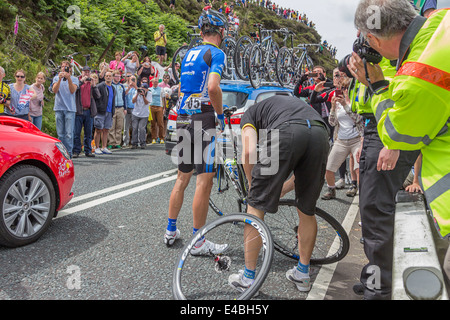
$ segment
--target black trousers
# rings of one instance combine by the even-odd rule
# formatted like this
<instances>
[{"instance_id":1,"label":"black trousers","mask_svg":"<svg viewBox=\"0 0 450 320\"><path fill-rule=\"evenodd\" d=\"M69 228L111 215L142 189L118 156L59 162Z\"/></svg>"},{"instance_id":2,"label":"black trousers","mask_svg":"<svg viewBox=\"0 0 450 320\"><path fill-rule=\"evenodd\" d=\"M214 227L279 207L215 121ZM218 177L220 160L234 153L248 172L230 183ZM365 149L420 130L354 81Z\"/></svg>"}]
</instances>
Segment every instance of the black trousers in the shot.
<instances>
[{"instance_id":1,"label":"black trousers","mask_svg":"<svg viewBox=\"0 0 450 320\"><path fill-rule=\"evenodd\" d=\"M363 267L360 279L365 288L365 299L390 299L391 295L392 281L393 247L394 222L395 214L395 196L402 186L415 161L419 155L419 151L401 151L395 169L391 171L377 171L377 163L379 154L383 146L376 128L376 124L371 121L365 128L363 145L360 160L360 211L362 227L362 235L364 239L364 250L369 263Z\"/></svg>"}]
</instances>

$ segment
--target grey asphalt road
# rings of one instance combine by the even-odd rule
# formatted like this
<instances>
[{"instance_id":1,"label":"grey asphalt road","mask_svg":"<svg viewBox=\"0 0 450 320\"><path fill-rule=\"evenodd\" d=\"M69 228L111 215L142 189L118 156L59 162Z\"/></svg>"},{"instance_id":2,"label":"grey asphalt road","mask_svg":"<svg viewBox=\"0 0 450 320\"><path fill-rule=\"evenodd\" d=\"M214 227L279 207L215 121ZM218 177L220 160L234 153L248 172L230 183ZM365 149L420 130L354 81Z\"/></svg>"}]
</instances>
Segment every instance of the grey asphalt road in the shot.
<instances>
[{"instance_id":1,"label":"grey asphalt road","mask_svg":"<svg viewBox=\"0 0 450 320\"><path fill-rule=\"evenodd\" d=\"M112 155L102 155L92 159L83 156L74 160L76 180L73 189L75 197L53 222L48 231L36 242L25 247L10 249L0 247L0 299L26 300L83 300L88 299L113 300L172 300L171 283L175 261L184 243L190 238L192 230L191 207L195 184L193 180L186 191L184 205L178 221L178 226L182 233L182 239L173 248L167 248L162 240L167 221L169 198L176 176L176 167L165 153L163 145L152 145L143 150L126 149L114 151ZM261 290L263 299L269 300L304 299L358 299L351 291L351 285L357 280L356 276L362 255L351 250L348 256L338 264L335 270L320 271L325 268L312 267L313 281L324 281L320 287L326 286L325 290L319 288L309 295L298 292L293 285L285 280L285 272L296 263L276 252L271 272ZM328 201L319 200L318 206L332 214L335 218L342 222L354 206L353 199L345 196L345 190L338 190L338 200ZM349 223L350 237L358 250L358 216ZM215 215L211 213L209 219L215 219Z\"/></svg>"}]
</instances>

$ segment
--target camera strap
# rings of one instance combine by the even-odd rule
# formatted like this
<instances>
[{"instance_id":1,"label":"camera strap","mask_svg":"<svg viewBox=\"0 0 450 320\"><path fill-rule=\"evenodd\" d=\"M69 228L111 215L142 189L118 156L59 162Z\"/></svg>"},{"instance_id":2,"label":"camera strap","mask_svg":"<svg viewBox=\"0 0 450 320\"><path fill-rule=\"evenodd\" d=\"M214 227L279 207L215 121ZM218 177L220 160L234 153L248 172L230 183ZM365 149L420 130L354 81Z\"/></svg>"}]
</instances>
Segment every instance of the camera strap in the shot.
<instances>
[{"instance_id":1,"label":"camera strap","mask_svg":"<svg viewBox=\"0 0 450 320\"><path fill-rule=\"evenodd\" d=\"M371 96L372 94L373 96L374 92L371 81L370 80L367 67L367 61L365 57L363 59L365 74L366 79L368 83L368 88L370 92Z\"/></svg>"}]
</instances>

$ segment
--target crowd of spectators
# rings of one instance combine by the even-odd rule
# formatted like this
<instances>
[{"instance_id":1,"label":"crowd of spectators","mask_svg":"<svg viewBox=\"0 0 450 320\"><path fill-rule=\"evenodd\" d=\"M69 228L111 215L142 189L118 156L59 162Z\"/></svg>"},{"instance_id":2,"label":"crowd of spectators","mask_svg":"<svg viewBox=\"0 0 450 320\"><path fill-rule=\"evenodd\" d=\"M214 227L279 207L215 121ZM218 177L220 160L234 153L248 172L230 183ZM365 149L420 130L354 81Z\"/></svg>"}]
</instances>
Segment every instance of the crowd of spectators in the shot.
<instances>
[{"instance_id":1,"label":"crowd of spectators","mask_svg":"<svg viewBox=\"0 0 450 320\"><path fill-rule=\"evenodd\" d=\"M73 76L72 64L68 61L61 61L59 70L52 79L49 91L54 94L55 99L53 108L58 139L62 141L72 158L77 158L83 151L88 158L103 154L112 154L111 150L126 147L145 149L148 141L154 144L164 144L165 131L168 111L176 97L178 90L172 73L179 71L162 65L146 56L141 59L136 51L126 52L115 52L113 61L100 63L98 71L94 71L87 65L83 67L81 76ZM41 130L43 114L46 74L40 71L33 79L28 85L26 72L20 69L14 73L15 81L3 81L6 75L4 69L0 66L0 114L21 118L30 121ZM165 61L166 57L165 48L167 41L163 25L154 33L159 62ZM161 43L161 34L164 39Z\"/></svg>"}]
</instances>

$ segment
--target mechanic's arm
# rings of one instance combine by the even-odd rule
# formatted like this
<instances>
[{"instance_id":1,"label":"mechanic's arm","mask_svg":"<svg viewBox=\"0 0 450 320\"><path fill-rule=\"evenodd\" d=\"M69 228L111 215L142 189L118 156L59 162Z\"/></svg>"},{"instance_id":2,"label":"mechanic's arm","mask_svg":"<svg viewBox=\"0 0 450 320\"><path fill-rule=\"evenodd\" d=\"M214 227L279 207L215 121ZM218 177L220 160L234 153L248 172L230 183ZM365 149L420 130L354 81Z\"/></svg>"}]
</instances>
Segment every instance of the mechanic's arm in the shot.
<instances>
[{"instance_id":1,"label":"mechanic's arm","mask_svg":"<svg viewBox=\"0 0 450 320\"><path fill-rule=\"evenodd\" d=\"M256 129L251 125L244 125L242 129L242 160L244 171L248 181L249 189L251 188L252 172L253 167L256 163L257 157L257 144L258 138Z\"/></svg>"}]
</instances>

